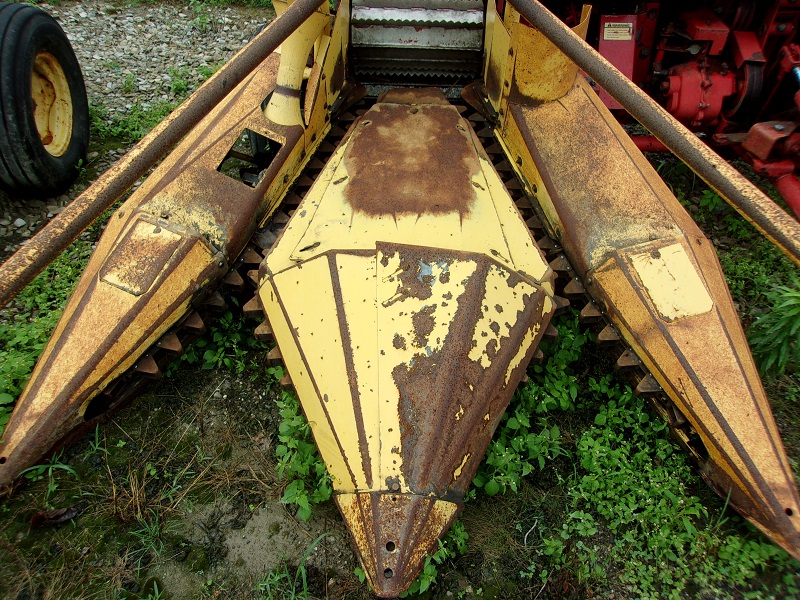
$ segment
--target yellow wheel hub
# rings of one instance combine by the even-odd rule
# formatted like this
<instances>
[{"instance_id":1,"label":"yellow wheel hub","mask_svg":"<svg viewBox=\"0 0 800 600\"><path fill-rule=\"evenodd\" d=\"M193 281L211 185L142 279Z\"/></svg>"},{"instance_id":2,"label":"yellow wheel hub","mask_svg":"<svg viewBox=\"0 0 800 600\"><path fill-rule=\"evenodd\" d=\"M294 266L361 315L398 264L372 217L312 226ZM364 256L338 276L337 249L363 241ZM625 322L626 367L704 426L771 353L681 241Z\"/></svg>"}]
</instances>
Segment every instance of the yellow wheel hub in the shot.
<instances>
[{"instance_id":1,"label":"yellow wheel hub","mask_svg":"<svg viewBox=\"0 0 800 600\"><path fill-rule=\"evenodd\" d=\"M72 100L67 79L63 69L56 58L48 52L42 51L37 54L34 60L31 82L31 91L34 104L34 119L41 140L48 153L56 157L63 155L66 151L69 145L72 133L72 117L73 111Z\"/></svg>"}]
</instances>

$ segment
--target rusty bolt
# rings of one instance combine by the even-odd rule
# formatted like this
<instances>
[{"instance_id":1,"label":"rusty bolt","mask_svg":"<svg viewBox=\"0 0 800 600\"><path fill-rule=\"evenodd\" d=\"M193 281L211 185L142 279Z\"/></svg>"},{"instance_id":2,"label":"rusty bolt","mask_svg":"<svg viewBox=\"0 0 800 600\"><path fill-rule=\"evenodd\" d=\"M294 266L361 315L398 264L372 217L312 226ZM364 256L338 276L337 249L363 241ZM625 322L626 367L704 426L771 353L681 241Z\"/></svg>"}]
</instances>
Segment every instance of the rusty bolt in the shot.
<instances>
[{"instance_id":1,"label":"rusty bolt","mask_svg":"<svg viewBox=\"0 0 800 600\"><path fill-rule=\"evenodd\" d=\"M779 25L778 23L777 29L779 32L783 32L785 31L787 27L785 23L780 23Z\"/></svg>"}]
</instances>

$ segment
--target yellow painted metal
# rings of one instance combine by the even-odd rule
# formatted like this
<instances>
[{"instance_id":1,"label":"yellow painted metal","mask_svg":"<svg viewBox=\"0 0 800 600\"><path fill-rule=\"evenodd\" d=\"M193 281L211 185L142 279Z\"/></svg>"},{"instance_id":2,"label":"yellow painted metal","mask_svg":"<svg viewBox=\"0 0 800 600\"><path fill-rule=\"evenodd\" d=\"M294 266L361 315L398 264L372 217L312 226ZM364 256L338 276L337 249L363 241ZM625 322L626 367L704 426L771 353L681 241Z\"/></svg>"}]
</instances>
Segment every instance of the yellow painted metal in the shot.
<instances>
[{"instance_id":1,"label":"yellow painted metal","mask_svg":"<svg viewBox=\"0 0 800 600\"><path fill-rule=\"evenodd\" d=\"M280 74L292 73L295 60L274 53L214 108L141 185L124 205L112 216L83 275L12 414L0 444L0 487L8 484L24 469L38 460L65 436L86 426L86 422L109 408L108 401L92 404L112 381L136 366L141 356L195 305L203 301L210 285L221 278L245 246L258 224L270 216L329 129L328 100L339 95L329 78L308 104L310 127L302 120L299 92L275 114L277 121L265 118L261 105L265 96L278 90ZM263 169L253 187L222 173L220 167L231 149L248 129L281 145L272 162ZM345 41L341 28L334 34L338 44L331 46L328 9L309 20L316 29L303 28L286 42L286 47L310 49L315 39L323 37L319 59L333 62L316 66L317 78L345 63L341 54ZM286 75L285 83L297 84Z\"/></svg>"},{"instance_id":2,"label":"yellow painted metal","mask_svg":"<svg viewBox=\"0 0 800 600\"><path fill-rule=\"evenodd\" d=\"M558 239L585 287L691 425L691 431L676 428L676 433L700 459L703 478L730 504L795 557L800 557L800 498L771 411L713 247L582 77L577 79L573 87L556 101L536 105L522 97L503 99L498 137L528 191L542 207L548 229ZM702 443L698 446L688 435L693 431Z\"/></svg>"},{"instance_id":3,"label":"yellow painted metal","mask_svg":"<svg viewBox=\"0 0 800 600\"><path fill-rule=\"evenodd\" d=\"M35 125L45 150L53 156L58 157L66 152L72 137L72 98L66 76L58 60L48 51L40 51L34 58L31 76L31 95L33 99Z\"/></svg>"},{"instance_id":4,"label":"yellow painted metal","mask_svg":"<svg viewBox=\"0 0 800 600\"><path fill-rule=\"evenodd\" d=\"M326 26L330 21L330 15L326 4L323 12L316 13L302 24L281 46L279 51L281 59L275 88L265 109L265 115L268 120L279 125L288 126L298 126L304 123L300 98L303 81L308 79L309 75L306 70L306 66L309 54ZM319 78L319 66L315 79ZM319 65L318 59L314 64ZM327 49L327 41L324 48Z\"/></svg>"},{"instance_id":5,"label":"yellow painted metal","mask_svg":"<svg viewBox=\"0 0 800 600\"><path fill-rule=\"evenodd\" d=\"M500 19L493 4L487 5L487 21L485 38L486 46L490 51L485 54L484 78L487 95L494 109L499 112L502 120L503 106L509 102L535 103L556 100L568 92L575 82L579 69L568 57L561 52L539 31L520 21L520 15L510 3L505 6L504 18ZM583 5L580 23L572 30L584 39L588 30L591 6Z\"/></svg>"},{"instance_id":6,"label":"yellow painted metal","mask_svg":"<svg viewBox=\"0 0 800 600\"><path fill-rule=\"evenodd\" d=\"M333 482L337 500L373 589L381 596L394 596L410 585L436 541L453 520L490 437L553 312L552 273L468 123L435 91L394 91L357 120L304 199L263 264L259 296Z\"/></svg>"}]
</instances>

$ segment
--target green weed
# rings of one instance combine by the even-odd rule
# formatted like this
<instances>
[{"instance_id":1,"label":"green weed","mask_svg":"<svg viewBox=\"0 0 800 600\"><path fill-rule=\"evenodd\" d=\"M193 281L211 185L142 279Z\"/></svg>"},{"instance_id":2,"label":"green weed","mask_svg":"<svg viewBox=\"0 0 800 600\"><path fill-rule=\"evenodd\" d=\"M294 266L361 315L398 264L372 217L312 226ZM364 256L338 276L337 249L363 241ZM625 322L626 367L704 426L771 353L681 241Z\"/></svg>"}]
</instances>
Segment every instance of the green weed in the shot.
<instances>
[{"instance_id":1,"label":"green weed","mask_svg":"<svg viewBox=\"0 0 800 600\"><path fill-rule=\"evenodd\" d=\"M137 84L136 77L132 73L128 73L126 76L124 81L120 88L120 91L125 94L129 94L135 92L137 88Z\"/></svg>"},{"instance_id":2,"label":"green weed","mask_svg":"<svg viewBox=\"0 0 800 600\"><path fill-rule=\"evenodd\" d=\"M297 506L297 516L302 520L308 520L312 513L312 506L330 499L332 492L330 477L314 443L310 427L300 408L299 400L293 392L284 391L276 402L280 412L281 420L279 426L278 438L280 443L276 448L279 475L289 481L281 499L282 503ZM276 382L283 376L283 368L273 367L267 370Z\"/></svg>"},{"instance_id":3,"label":"green weed","mask_svg":"<svg viewBox=\"0 0 800 600\"><path fill-rule=\"evenodd\" d=\"M142 138L154 127L170 114L177 105L177 102L157 101L145 106L137 102L122 116L111 116L103 105L95 104L90 105L90 117L92 124L92 133L99 139L113 139L132 143L137 142Z\"/></svg>"},{"instance_id":4,"label":"green weed","mask_svg":"<svg viewBox=\"0 0 800 600\"><path fill-rule=\"evenodd\" d=\"M138 569L154 558L161 556L165 550L165 535L170 531L169 526L163 521L163 516L150 508L144 517L137 518L137 527L131 530L130 535L137 541L137 548L131 553L131 557L136 561Z\"/></svg>"},{"instance_id":5,"label":"green weed","mask_svg":"<svg viewBox=\"0 0 800 600\"><path fill-rule=\"evenodd\" d=\"M229 309L216 321L210 325L208 333L191 345L171 369L172 373L181 363L198 364L205 370L223 368L240 375L246 371L256 372L260 367L253 359L253 351L267 351L267 346L254 338L252 331L252 325L239 313L234 314ZM233 298L228 298L227 302L233 302Z\"/></svg>"},{"instance_id":6,"label":"green weed","mask_svg":"<svg viewBox=\"0 0 800 600\"><path fill-rule=\"evenodd\" d=\"M760 370L763 375L776 376L785 372L790 365L800 365L800 279L795 278L792 286L784 285L776 285L766 296L771 305L770 311L755 320L749 331L749 340L753 354L759 363Z\"/></svg>"},{"instance_id":7,"label":"green weed","mask_svg":"<svg viewBox=\"0 0 800 600\"><path fill-rule=\"evenodd\" d=\"M439 548L434 554L426 558L422 572L407 590L399 597L404 598L425 593L436 581L438 574L438 569L445 561L453 559L466 553L469 535L461 522L456 520L443 539L439 539ZM361 580L361 574L356 573Z\"/></svg>"},{"instance_id":8,"label":"green weed","mask_svg":"<svg viewBox=\"0 0 800 600\"><path fill-rule=\"evenodd\" d=\"M33 482L37 482L46 479L47 483L45 491L45 504L48 508L52 508L49 501L54 492L59 488L59 484L55 476L56 472L63 471L68 473L77 479L79 478L75 470L71 467L60 462L61 456L61 451L55 455L46 463L29 467L21 472L20 475Z\"/></svg>"},{"instance_id":9,"label":"green weed","mask_svg":"<svg viewBox=\"0 0 800 600\"><path fill-rule=\"evenodd\" d=\"M87 239L81 238L75 242L26 288L17 297L12 306L0 313L0 436L7 422L15 400L23 389L40 354L60 317L67 299L76 285L77 280L91 253L91 244Z\"/></svg>"},{"instance_id":10,"label":"green weed","mask_svg":"<svg viewBox=\"0 0 800 600\"><path fill-rule=\"evenodd\" d=\"M306 551L293 575L290 573L288 565L284 562L265 576L256 586L255 590L261 600L292 600L308 598L308 586L306 562L314 548L329 534L325 533L317 537Z\"/></svg>"},{"instance_id":11,"label":"green weed","mask_svg":"<svg viewBox=\"0 0 800 600\"><path fill-rule=\"evenodd\" d=\"M167 70L170 77L170 89L172 93L180 97L183 97L187 94L189 86L189 82L187 78L189 73L188 69L184 67L178 68L173 67Z\"/></svg>"}]
</instances>

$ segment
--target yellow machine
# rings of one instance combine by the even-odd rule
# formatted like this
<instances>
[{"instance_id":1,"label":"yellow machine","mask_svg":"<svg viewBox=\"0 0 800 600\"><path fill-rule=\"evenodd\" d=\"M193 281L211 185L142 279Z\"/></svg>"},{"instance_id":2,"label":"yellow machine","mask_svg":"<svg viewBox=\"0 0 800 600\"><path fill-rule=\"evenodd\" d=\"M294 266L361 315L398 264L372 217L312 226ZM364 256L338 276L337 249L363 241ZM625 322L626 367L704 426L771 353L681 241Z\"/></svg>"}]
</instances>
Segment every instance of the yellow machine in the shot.
<instances>
[{"instance_id":1,"label":"yellow machine","mask_svg":"<svg viewBox=\"0 0 800 600\"><path fill-rule=\"evenodd\" d=\"M306 414L333 484L335 497L371 586L380 597L395 597L407 589L456 515L497 424L557 310L570 303L556 295L556 271L569 274L563 293L582 300L583 316L607 319L601 338L620 340L631 349L622 359L643 369L637 392L649 395L679 440L697 458L703 478L738 511L795 557L800 558L800 496L717 258L712 246L586 82L576 65L590 10L571 34L536 2L517 0L499 12L494 4L431 2L343 0L335 11L306 0L275 4L281 16L231 62L242 74L233 88L231 71L220 71L199 91L211 108L113 216L0 441L0 485L7 485L53 447L75 437L132 395L148 377L155 377L204 327L204 318L218 306L217 284L243 285L241 270L257 280L258 293L244 311L264 315L257 336L272 336ZM108 200L136 174L152 149L183 137L178 125L192 116L192 98L86 194L86 202ZM742 209L753 222L776 209L676 126L661 137L677 136L690 162L711 161L709 181L734 201L745 196L751 205ZM34 241L7 265L3 302L41 259ZM776 216L767 234L798 261L799 234L796 222ZM548 246L560 249L549 265L528 226L534 223L548 232ZM348 106L366 95L376 101L352 121L335 123ZM263 226L279 235L263 255L248 241ZM459 95L492 127L485 137L478 136ZM640 122L664 117L637 95ZM224 167L232 158L244 165L235 179ZM519 208L532 206L538 215L526 223ZM589 59L580 67L603 83ZM236 145L244 138L251 142L250 153ZM338 146L324 146L339 129ZM284 227L281 210L294 211Z\"/></svg>"}]
</instances>

